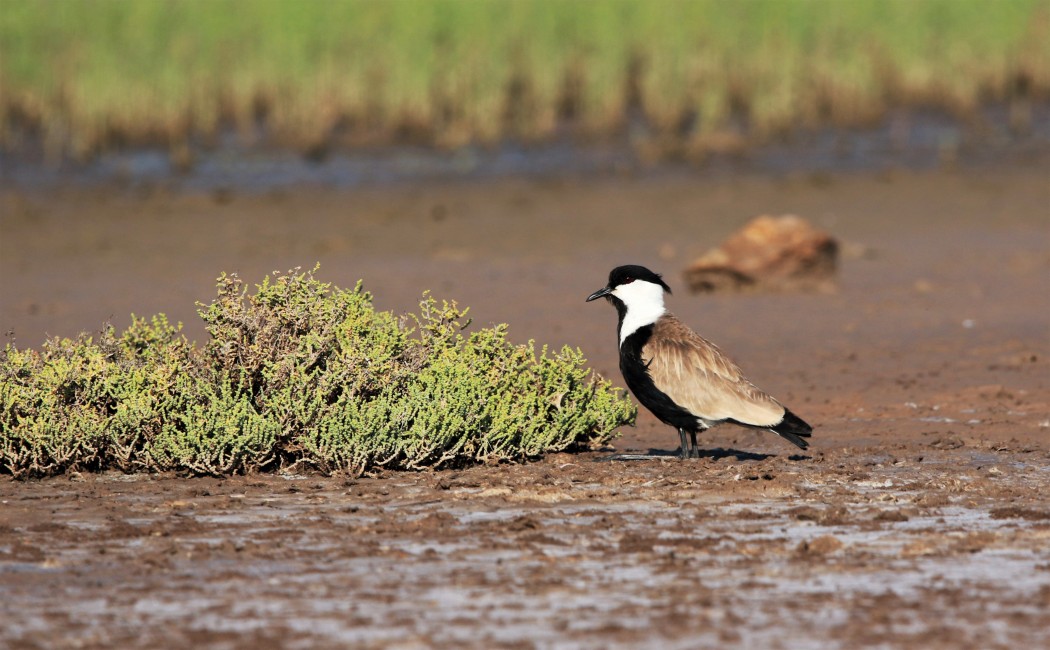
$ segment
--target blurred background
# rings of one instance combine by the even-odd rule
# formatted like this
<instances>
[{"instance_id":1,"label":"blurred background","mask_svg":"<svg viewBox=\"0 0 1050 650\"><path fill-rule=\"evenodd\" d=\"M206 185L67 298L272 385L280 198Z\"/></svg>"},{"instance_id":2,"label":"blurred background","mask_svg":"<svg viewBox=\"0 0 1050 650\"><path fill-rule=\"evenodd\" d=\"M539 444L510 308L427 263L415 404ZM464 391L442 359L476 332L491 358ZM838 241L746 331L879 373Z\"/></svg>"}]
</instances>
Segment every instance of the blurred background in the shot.
<instances>
[{"instance_id":1,"label":"blurred background","mask_svg":"<svg viewBox=\"0 0 1050 650\"><path fill-rule=\"evenodd\" d=\"M346 287L363 277L382 308L412 309L424 288L475 306L479 318L521 322L521 337L578 344L581 332L562 332L527 301L516 311L498 288L513 280L538 305L562 301L566 310L601 283L609 267L626 260L648 263L670 276L755 214L793 211L847 235L849 223L882 233L916 221L962 220L977 203L937 207L914 199L958 195L952 179L925 180L926 187L893 187L901 202L892 216L884 209L889 180L905 173L966 168L1044 169L1050 140L1050 4L1047 0L768 0L418 1L145 0L104 2L4 0L0 12L0 327L22 345L128 322L130 314L167 313L200 338L194 303L210 299L214 277L226 270L256 281L269 271L323 263L320 275ZM841 174L867 179L870 185L845 191ZM1031 207L1043 196L1006 192Z\"/></svg>"},{"instance_id":2,"label":"blurred background","mask_svg":"<svg viewBox=\"0 0 1050 650\"><path fill-rule=\"evenodd\" d=\"M872 0L830 1L602 0L588 1L337 0L332 2L147 0L111 2L6 0L0 10L0 141L6 178L31 179L9 167L30 161L90 163L115 152L138 152L94 171L143 177L211 165L209 174L231 174L227 158L233 152L293 152L297 160L321 162L341 154L358 154L311 175L289 160L283 173L326 181L353 181L423 173L463 173L494 165L511 173L553 166L600 167L668 160L702 163L707 157L805 137L830 127L880 132L885 146L926 148L951 157L968 137L999 145L1039 129L1046 138L1046 112L1035 108L1050 95L1050 4L1045 0ZM404 154L372 170L359 154L395 144L461 154L449 157ZM552 148L523 161L521 145L590 144L590 152ZM258 183L282 172L270 159L253 167ZM967 135L943 126L947 122L970 126ZM927 132L912 133L917 118Z\"/></svg>"}]
</instances>

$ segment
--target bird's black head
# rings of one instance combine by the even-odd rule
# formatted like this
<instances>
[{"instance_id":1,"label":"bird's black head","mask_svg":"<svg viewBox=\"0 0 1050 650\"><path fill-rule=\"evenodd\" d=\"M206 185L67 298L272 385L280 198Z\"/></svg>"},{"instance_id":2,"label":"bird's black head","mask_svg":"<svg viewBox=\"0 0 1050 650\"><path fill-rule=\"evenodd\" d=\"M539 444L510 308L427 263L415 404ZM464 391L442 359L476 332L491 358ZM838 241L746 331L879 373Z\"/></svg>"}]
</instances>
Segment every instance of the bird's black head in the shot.
<instances>
[{"instance_id":1,"label":"bird's black head","mask_svg":"<svg viewBox=\"0 0 1050 650\"><path fill-rule=\"evenodd\" d=\"M607 286L591 294L585 301L591 301L601 297L611 298L611 294L618 287L637 281L643 281L658 285L667 293L671 293L670 287L663 281L661 276L645 267L638 265L623 265L615 268L610 272Z\"/></svg>"}]
</instances>

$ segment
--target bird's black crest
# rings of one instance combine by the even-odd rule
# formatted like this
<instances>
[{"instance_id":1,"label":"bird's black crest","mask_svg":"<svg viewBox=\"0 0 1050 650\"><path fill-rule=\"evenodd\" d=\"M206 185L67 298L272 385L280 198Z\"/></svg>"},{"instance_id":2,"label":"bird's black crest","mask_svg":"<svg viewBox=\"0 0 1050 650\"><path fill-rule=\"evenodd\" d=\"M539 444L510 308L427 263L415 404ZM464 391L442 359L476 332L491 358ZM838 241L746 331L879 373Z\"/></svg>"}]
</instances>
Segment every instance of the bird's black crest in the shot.
<instances>
[{"instance_id":1,"label":"bird's black crest","mask_svg":"<svg viewBox=\"0 0 1050 650\"><path fill-rule=\"evenodd\" d=\"M608 288L614 288L638 280L647 281L662 286L667 293L671 293L670 287L663 281L661 276L645 267L638 265L623 265L615 268L610 272L608 284Z\"/></svg>"}]
</instances>

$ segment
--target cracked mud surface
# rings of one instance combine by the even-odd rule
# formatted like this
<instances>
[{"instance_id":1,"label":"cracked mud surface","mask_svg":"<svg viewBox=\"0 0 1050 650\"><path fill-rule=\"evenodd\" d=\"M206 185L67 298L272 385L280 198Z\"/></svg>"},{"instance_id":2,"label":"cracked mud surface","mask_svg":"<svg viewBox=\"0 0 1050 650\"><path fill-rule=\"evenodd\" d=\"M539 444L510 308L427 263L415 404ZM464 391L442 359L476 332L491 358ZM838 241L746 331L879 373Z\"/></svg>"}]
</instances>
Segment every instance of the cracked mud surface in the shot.
<instances>
[{"instance_id":1,"label":"cracked mud surface","mask_svg":"<svg viewBox=\"0 0 1050 650\"><path fill-rule=\"evenodd\" d=\"M812 448L804 455L775 437L726 426L704 435L705 457L685 462L672 457L678 435L643 413L609 451L553 455L533 463L348 478L268 475L224 479L82 474L24 483L0 479L0 646L15 648L285 647L290 648L699 648L1038 648L1050 643L1050 220L1046 162L1031 168L827 178L591 180L220 196L80 190L41 196L4 189L0 265L4 278L0 327L14 329L19 345L38 345L45 333L71 335L127 314L165 311L199 337L191 303L210 299L211 279L224 269L254 281L270 270L322 262L320 277L346 287L362 276L381 308L410 309L423 288L470 306L478 323L509 322L512 339L581 346L596 369L616 379L615 316L606 305L582 303L616 263L634 261L662 271L675 290L668 307L735 358L753 380L816 425ZM690 296L677 271L753 215L797 211L842 239L847 251L837 294ZM645 460L615 460L624 452L653 455Z\"/></svg>"}]
</instances>

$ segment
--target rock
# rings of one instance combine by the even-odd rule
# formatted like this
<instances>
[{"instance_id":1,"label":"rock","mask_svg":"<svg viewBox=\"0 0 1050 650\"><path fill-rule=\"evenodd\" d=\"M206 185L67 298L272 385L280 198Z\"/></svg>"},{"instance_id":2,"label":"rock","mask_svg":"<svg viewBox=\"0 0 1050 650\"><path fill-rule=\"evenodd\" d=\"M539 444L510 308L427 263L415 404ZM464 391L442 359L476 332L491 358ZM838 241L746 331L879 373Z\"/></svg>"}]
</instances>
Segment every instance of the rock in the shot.
<instances>
[{"instance_id":1,"label":"rock","mask_svg":"<svg viewBox=\"0 0 1050 650\"><path fill-rule=\"evenodd\" d=\"M816 229L806 220L794 215L776 216L758 216L727 239L721 246L706 253L684 270L685 281L693 292L757 290L773 290L777 291L806 290L830 291L834 289L837 271L839 243L828 234Z\"/></svg>"}]
</instances>

